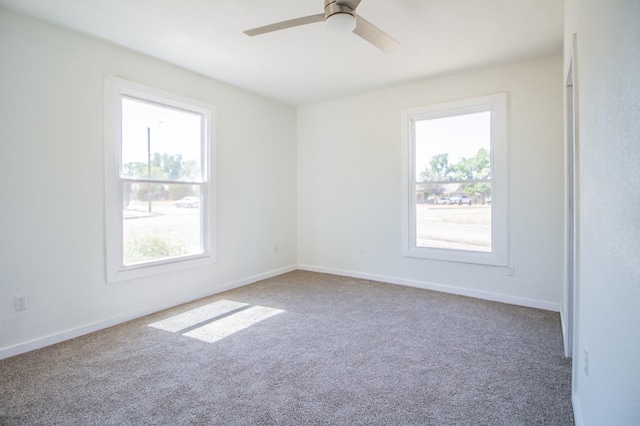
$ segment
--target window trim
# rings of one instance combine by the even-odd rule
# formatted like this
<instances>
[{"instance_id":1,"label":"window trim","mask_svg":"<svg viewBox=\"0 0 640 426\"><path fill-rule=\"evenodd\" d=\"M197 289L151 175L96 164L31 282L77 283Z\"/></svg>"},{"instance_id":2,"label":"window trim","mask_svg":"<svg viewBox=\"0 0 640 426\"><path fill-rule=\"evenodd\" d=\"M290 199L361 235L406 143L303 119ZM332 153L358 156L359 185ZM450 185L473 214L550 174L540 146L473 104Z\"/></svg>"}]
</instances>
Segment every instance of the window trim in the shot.
<instances>
[{"instance_id":1,"label":"window trim","mask_svg":"<svg viewBox=\"0 0 640 426\"><path fill-rule=\"evenodd\" d=\"M107 283L113 283L215 263L215 224L213 219L216 206L215 199L215 184L212 164L215 164L215 107L204 102L184 97L110 75L105 75L104 86L105 187L105 271ZM197 113L203 115L202 174L201 226L203 253L130 265L123 265L122 181L120 174L122 151L122 112L120 99L124 96Z\"/></svg>"},{"instance_id":2,"label":"window trim","mask_svg":"<svg viewBox=\"0 0 640 426\"><path fill-rule=\"evenodd\" d=\"M509 262L509 187L507 93L497 94L411 108L402 110L402 199L403 221L402 230L403 256L408 257L500 266L508 266ZM414 122L421 120L440 118L484 111L491 111L491 141L492 229L492 252L484 252L467 250L420 247L416 245L415 148Z\"/></svg>"}]
</instances>

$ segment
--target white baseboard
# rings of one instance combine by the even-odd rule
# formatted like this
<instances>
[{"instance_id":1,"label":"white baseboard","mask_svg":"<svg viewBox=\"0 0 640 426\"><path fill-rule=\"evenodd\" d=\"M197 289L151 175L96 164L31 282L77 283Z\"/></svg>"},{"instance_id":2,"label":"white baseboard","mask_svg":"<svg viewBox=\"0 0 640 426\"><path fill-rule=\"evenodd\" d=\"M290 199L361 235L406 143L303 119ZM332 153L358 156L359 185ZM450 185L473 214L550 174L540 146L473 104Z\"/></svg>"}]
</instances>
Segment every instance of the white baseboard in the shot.
<instances>
[{"instance_id":1,"label":"white baseboard","mask_svg":"<svg viewBox=\"0 0 640 426\"><path fill-rule=\"evenodd\" d=\"M557 312L561 312L561 305L537 300L505 295L426 282L359 272L307 265L292 265L286 267L216 286L215 289L192 294L163 303L138 309L82 326L26 342L0 349L0 359L3 359L48 346L106 328L185 303L232 289L237 288L299 269L309 271L344 276L425 289L511 304Z\"/></svg>"},{"instance_id":2,"label":"white baseboard","mask_svg":"<svg viewBox=\"0 0 640 426\"><path fill-rule=\"evenodd\" d=\"M486 300L499 302L557 312L561 312L561 305L554 303L544 301L481 291L421 281L365 273L354 271L336 269L307 265L298 265L298 269L303 270L370 280L374 281L407 286L476 298Z\"/></svg>"},{"instance_id":3,"label":"white baseboard","mask_svg":"<svg viewBox=\"0 0 640 426\"><path fill-rule=\"evenodd\" d=\"M296 270L297 266L293 265L288 267L282 268L220 285L215 286L215 289L194 293L163 303L134 310L82 326L26 342L0 349L0 360L55 344L67 340L87 334L154 313L185 303L240 287Z\"/></svg>"},{"instance_id":4,"label":"white baseboard","mask_svg":"<svg viewBox=\"0 0 640 426\"><path fill-rule=\"evenodd\" d=\"M572 401L574 414L574 422L575 426L583 426L584 424L582 413L580 400L578 395L574 394L572 397Z\"/></svg>"}]
</instances>

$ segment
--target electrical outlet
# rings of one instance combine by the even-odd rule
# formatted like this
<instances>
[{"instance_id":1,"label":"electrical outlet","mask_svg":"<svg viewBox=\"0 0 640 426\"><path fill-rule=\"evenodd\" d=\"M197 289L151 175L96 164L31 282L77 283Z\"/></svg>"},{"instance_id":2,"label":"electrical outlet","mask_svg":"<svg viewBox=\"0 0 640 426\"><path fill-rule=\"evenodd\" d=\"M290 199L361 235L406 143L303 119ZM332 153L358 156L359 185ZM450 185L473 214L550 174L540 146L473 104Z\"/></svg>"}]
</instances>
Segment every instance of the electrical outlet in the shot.
<instances>
[{"instance_id":1,"label":"electrical outlet","mask_svg":"<svg viewBox=\"0 0 640 426\"><path fill-rule=\"evenodd\" d=\"M511 266L512 267L508 267L507 274L507 276L514 277L515 275L515 267Z\"/></svg>"},{"instance_id":2,"label":"electrical outlet","mask_svg":"<svg viewBox=\"0 0 640 426\"><path fill-rule=\"evenodd\" d=\"M367 250L366 251L366 247L365 245L361 245L360 248L360 254L366 254Z\"/></svg>"},{"instance_id":3,"label":"electrical outlet","mask_svg":"<svg viewBox=\"0 0 640 426\"><path fill-rule=\"evenodd\" d=\"M276 243L273 247L273 253L278 253L278 246Z\"/></svg>"},{"instance_id":4,"label":"electrical outlet","mask_svg":"<svg viewBox=\"0 0 640 426\"><path fill-rule=\"evenodd\" d=\"M27 309L28 305L27 295L24 294L14 295L14 307L16 311L23 310Z\"/></svg>"},{"instance_id":5,"label":"electrical outlet","mask_svg":"<svg viewBox=\"0 0 640 426\"><path fill-rule=\"evenodd\" d=\"M585 345L584 352L584 371L586 376L588 376L589 372L589 355L587 347Z\"/></svg>"}]
</instances>

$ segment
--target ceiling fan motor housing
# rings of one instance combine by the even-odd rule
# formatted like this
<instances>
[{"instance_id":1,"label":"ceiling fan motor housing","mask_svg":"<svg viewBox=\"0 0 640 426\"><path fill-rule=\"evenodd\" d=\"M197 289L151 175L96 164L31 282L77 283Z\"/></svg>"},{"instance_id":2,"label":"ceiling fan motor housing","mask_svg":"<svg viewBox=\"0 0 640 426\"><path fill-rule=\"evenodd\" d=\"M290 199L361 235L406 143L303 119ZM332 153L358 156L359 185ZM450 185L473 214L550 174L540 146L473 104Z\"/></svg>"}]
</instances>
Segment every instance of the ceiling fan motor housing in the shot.
<instances>
[{"instance_id":1,"label":"ceiling fan motor housing","mask_svg":"<svg viewBox=\"0 0 640 426\"><path fill-rule=\"evenodd\" d=\"M337 14L347 14L353 16L355 19L355 10L352 8L344 4L338 4L336 0L324 0L325 21L330 17Z\"/></svg>"}]
</instances>

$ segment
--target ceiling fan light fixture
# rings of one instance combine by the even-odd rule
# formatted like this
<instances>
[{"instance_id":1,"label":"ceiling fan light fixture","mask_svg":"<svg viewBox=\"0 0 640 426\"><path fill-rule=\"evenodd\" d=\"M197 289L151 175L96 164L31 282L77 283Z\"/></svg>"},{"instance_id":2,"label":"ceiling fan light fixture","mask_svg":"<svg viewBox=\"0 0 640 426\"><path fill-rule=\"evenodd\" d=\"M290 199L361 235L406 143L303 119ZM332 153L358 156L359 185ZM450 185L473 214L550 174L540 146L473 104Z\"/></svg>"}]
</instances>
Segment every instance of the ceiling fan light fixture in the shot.
<instances>
[{"instance_id":1,"label":"ceiling fan light fixture","mask_svg":"<svg viewBox=\"0 0 640 426\"><path fill-rule=\"evenodd\" d=\"M336 32L344 33L351 32L356 28L356 20L355 16L349 13L335 13L326 18L325 22L325 26L329 31Z\"/></svg>"}]
</instances>

